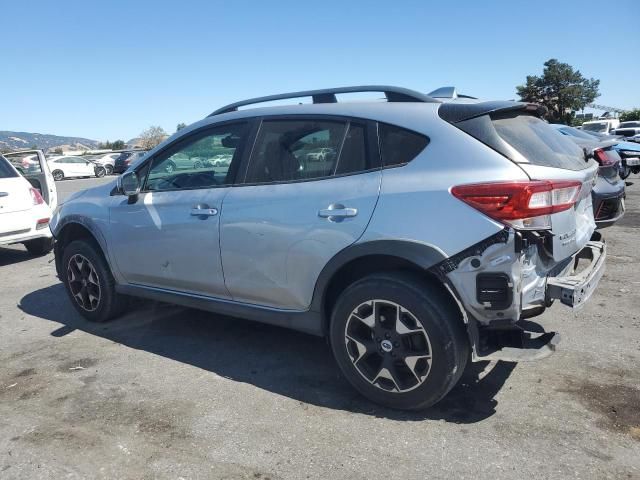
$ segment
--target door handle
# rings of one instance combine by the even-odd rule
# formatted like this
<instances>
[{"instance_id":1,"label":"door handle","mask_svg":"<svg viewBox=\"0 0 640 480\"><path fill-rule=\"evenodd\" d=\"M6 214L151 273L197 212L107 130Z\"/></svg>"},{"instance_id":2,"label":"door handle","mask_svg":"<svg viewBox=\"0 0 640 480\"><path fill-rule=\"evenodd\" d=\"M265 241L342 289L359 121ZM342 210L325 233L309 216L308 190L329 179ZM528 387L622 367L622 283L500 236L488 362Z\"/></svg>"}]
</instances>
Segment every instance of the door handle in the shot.
<instances>
[{"instance_id":1,"label":"door handle","mask_svg":"<svg viewBox=\"0 0 640 480\"><path fill-rule=\"evenodd\" d=\"M210 207L205 204L201 204L193 207L190 212L190 216L196 216L202 219L206 219L207 217L216 216L218 213L218 209L214 207Z\"/></svg>"},{"instance_id":2,"label":"door handle","mask_svg":"<svg viewBox=\"0 0 640 480\"><path fill-rule=\"evenodd\" d=\"M326 218L331 221L339 222L346 218L355 217L359 211L355 208L345 207L344 205L338 204L332 204L326 209L322 209L318 212L318 216L322 218Z\"/></svg>"}]
</instances>

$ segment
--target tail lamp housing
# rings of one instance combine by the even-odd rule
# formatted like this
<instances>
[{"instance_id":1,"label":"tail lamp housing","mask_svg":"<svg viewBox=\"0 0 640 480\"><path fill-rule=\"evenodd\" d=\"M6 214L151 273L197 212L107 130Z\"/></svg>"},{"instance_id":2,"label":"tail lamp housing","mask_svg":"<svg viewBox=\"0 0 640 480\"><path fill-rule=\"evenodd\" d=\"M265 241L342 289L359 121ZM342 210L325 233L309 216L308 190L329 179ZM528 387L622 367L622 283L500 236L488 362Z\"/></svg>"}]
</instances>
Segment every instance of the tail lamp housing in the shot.
<instances>
[{"instance_id":1,"label":"tail lamp housing","mask_svg":"<svg viewBox=\"0 0 640 480\"><path fill-rule=\"evenodd\" d=\"M34 188L30 188L29 190L33 203L33 205L39 205L44 203L44 200L42 196L38 190Z\"/></svg>"},{"instance_id":2,"label":"tail lamp housing","mask_svg":"<svg viewBox=\"0 0 640 480\"><path fill-rule=\"evenodd\" d=\"M551 228L551 215L572 208L578 200L582 183L577 181L515 181L511 182L496 182L461 185L452 187L451 192L454 196L479 211L493 219L520 230L543 230Z\"/></svg>"}]
</instances>

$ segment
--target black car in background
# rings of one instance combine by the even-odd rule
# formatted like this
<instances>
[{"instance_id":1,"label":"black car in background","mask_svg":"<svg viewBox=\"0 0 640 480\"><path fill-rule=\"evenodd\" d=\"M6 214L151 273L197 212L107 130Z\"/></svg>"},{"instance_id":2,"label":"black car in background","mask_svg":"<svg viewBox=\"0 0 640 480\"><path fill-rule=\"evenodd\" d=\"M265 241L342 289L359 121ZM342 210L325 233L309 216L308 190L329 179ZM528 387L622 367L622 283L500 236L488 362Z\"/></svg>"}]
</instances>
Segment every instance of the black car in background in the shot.
<instances>
[{"instance_id":1,"label":"black car in background","mask_svg":"<svg viewBox=\"0 0 640 480\"><path fill-rule=\"evenodd\" d=\"M625 181L619 176L620 165L622 160L615 148L618 140L601 140L595 137L590 137L585 133L578 131L577 135L572 135L573 127L557 124L552 124L561 134L566 135L584 150L586 157L595 159L599 165L598 174L596 183L592 190L592 200L594 211L594 216L597 228L604 228L612 225L624 215L625 209L624 201L625 197Z\"/></svg>"},{"instance_id":2,"label":"black car in background","mask_svg":"<svg viewBox=\"0 0 640 480\"><path fill-rule=\"evenodd\" d=\"M146 151L139 150L135 151L124 151L115 159L113 173L120 174L126 171L130 165L143 156L147 153Z\"/></svg>"}]
</instances>

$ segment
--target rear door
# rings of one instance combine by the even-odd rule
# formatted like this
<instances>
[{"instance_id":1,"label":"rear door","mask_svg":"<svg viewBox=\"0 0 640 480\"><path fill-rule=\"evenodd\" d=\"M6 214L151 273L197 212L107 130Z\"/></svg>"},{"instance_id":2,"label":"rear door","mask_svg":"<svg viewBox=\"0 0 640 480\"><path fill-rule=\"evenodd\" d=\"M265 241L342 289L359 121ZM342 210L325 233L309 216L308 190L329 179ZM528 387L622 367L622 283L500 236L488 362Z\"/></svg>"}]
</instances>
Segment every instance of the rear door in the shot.
<instances>
[{"instance_id":1,"label":"rear door","mask_svg":"<svg viewBox=\"0 0 640 480\"><path fill-rule=\"evenodd\" d=\"M305 310L310 304L316 281L322 269L335 254L353 243L363 234L376 205L381 181L375 127L365 121L336 118L295 116L263 119L257 134L243 184L233 187L223 202L221 225L221 251L226 285L233 299L241 302L286 309ZM321 148L330 148L336 155L315 156Z\"/></svg>"},{"instance_id":2,"label":"rear door","mask_svg":"<svg viewBox=\"0 0 640 480\"><path fill-rule=\"evenodd\" d=\"M54 210L58 204L56 185L43 152L39 150L38 151L16 152L5 154L5 156L12 164L41 194L46 203Z\"/></svg>"}]
</instances>

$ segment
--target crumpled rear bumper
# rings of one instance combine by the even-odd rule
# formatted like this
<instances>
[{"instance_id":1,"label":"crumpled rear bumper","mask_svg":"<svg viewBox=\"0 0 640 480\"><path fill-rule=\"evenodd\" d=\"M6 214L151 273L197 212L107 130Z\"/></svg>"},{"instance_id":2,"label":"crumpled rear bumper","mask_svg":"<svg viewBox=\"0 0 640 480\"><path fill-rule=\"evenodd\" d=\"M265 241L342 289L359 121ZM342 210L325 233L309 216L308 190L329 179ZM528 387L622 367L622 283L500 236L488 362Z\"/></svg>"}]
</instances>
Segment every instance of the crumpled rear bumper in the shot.
<instances>
[{"instance_id":1,"label":"crumpled rear bumper","mask_svg":"<svg viewBox=\"0 0 640 480\"><path fill-rule=\"evenodd\" d=\"M574 255L574 270L579 271L569 276L555 277L549 277L547 281L547 297L551 300L557 299L562 303L573 308L582 307L596 289L605 271L606 245L600 234L595 234L591 241L587 243L585 247Z\"/></svg>"}]
</instances>

